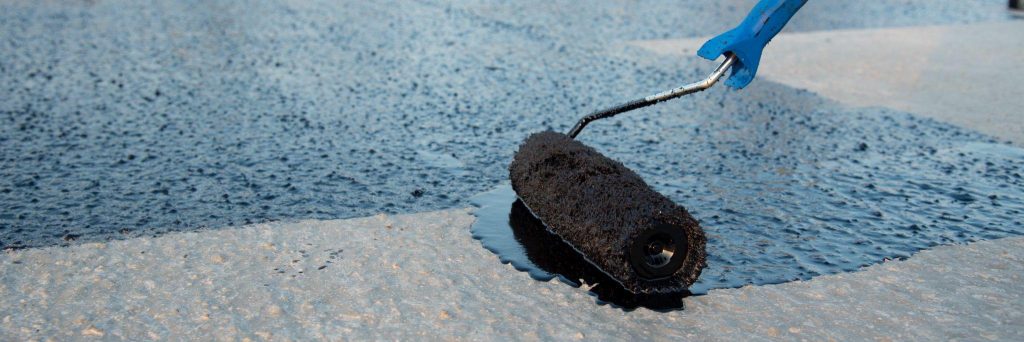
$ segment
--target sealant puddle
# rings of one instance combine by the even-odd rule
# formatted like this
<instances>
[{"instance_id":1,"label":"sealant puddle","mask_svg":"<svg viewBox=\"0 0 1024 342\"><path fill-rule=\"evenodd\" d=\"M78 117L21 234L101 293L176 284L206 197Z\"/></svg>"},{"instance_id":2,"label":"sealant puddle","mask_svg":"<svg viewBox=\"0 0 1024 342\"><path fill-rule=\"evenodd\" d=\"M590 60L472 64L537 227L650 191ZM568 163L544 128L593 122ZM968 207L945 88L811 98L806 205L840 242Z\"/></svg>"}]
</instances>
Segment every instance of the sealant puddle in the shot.
<instances>
[{"instance_id":1,"label":"sealant puddle","mask_svg":"<svg viewBox=\"0 0 1024 342\"><path fill-rule=\"evenodd\" d=\"M593 265L559 237L548 230L517 197L509 184L504 184L494 189L471 198L472 203L479 208L474 212L478 219L471 228L474 239L480 240L485 248L496 254L501 262L510 264L517 270L528 273L532 278L545 282L555 279L574 287L588 286L588 293L596 298L598 304L609 304L625 310L632 310L639 307L660 311L669 311L683 308L683 299L691 292L649 295L640 295L629 292L616 281Z\"/></svg>"},{"instance_id":2,"label":"sealant puddle","mask_svg":"<svg viewBox=\"0 0 1024 342\"><path fill-rule=\"evenodd\" d=\"M708 158L686 158L679 168L638 165L629 154L608 153L609 157L622 158L657 190L688 209L700 222L708 236L708 264L695 284L688 289L695 295L706 294L709 290L807 280L817 276L852 271L889 260L906 258L921 250L939 246L1023 235L1024 150L929 120L884 111L876 115L857 114L842 118L826 115L814 118L824 123L791 125L798 128L819 127L803 134L788 136L747 135L744 139L757 145L672 145ZM565 254L554 260L550 253L523 238L527 229L516 227L517 198L508 184L472 198L478 208L472 234L503 261L539 280L559 279L574 286L603 282L586 280L586 273L573 268L590 265ZM616 302L599 289L592 289L599 301ZM618 147L621 143L594 146L600 150ZM750 151L766 144L775 144L771 150ZM622 307L644 306L630 301Z\"/></svg>"}]
</instances>

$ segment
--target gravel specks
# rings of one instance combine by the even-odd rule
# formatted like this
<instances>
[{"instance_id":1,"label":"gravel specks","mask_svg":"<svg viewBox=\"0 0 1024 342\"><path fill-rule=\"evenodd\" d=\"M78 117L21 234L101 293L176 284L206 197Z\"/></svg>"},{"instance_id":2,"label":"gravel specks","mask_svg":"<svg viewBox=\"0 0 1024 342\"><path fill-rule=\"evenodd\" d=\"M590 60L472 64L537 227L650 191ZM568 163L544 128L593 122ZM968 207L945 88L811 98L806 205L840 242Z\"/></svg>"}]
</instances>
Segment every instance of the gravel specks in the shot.
<instances>
[{"instance_id":1,"label":"gravel specks","mask_svg":"<svg viewBox=\"0 0 1024 342\"><path fill-rule=\"evenodd\" d=\"M470 1L451 4L428 1L323 3L234 1L164 1L144 4L118 0L95 2L21 2L0 4L0 135L0 239L3 249L83 243L278 220L324 219L431 210L467 204L465 199L506 179L504 169L516 145L527 133L552 128L563 132L583 112L697 79L712 67L701 59L658 58L627 48L613 48L622 40L713 35L738 22L750 1L651 2L635 5L612 2L565 3L555 6L542 0L500 4ZM616 145L609 155L634 169L653 185L687 177L684 172L710 163L692 159L674 137L698 135L730 149L724 158L745 158L777 143L766 139L739 139L762 128L739 120L763 120L768 112L780 120L851 116L833 109L822 115L805 106L814 96L761 83L761 90L749 89L741 96L720 90L700 94L701 100L675 102L628 115L628 119L597 123L583 137L600 150ZM814 1L792 21L792 30L810 30L1004 20L1004 3L910 0L898 2ZM800 134L821 134L809 128L793 131L772 127L788 142ZM875 152L888 153L885 145L868 140ZM852 120L851 126L875 130L875 125ZM688 198L676 193L672 199L692 208ZM766 96L781 96L786 103L763 101ZM792 201L775 201L782 208L792 207ZM719 122L708 125L694 118L706 118ZM939 134L945 140L958 131ZM65 234L81 237L65 242Z\"/></svg>"},{"instance_id":2,"label":"gravel specks","mask_svg":"<svg viewBox=\"0 0 1024 342\"><path fill-rule=\"evenodd\" d=\"M500 263L466 233L474 219L465 209L388 217L398 229L384 230L378 218L262 224L238 228L179 233L94 244L19 250L0 255L0 336L15 340L67 339L68 333L127 340L172 339L256 340L260 335L293 340L323 340L341 336L357 340L544 339L569 340L583 337L599 340L663 339L668 340L748 340L755 336L774 335L779 339L838 340L986 338L997 340L1022 340L1024 297L1020 278L1024 271L1024 239L1018 237L929 249L902 261L885 262L856 272L823 276L807 281L712 291L706 295L685 298L685 310L664 313L641 309L628 312L595 304L585 290L555 282L539 282ZM353 251L324 272L308 272L298 279L260 271L290 262L297 250L308 247ZM224 254L226 263L218 266L205 262L213 254ZM184 249L191 251L188 259L178 257ZM255 248L270 243L279 249Z\"/></svg>"}]
</instances>

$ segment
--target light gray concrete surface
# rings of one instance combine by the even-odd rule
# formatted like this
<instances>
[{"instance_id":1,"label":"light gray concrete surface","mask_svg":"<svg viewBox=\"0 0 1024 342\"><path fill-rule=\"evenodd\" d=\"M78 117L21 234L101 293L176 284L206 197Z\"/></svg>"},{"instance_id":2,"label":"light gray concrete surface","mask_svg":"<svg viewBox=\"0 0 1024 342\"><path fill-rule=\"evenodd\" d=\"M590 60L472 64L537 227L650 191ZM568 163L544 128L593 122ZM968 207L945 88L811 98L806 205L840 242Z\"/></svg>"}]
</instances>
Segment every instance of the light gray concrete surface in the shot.
<instances>
[{"instance_id":1,"label":"light gray concrete surface","mask_svg":"<svg viewBox=\"0 0 1024 342\"><path fill-rule=\"evenodd\" d=\"M0 335L5 340L159 340L303 340L312 339L571 340L589 338L604 340L748 340L752 337L783 340L1024 340L1024 285L1024 238L1010 238L925 250L905 261L888 262L851 273L819 277L809 281L714 291L705 296L687 298L685 310L663 313L641 309L631 312L597 304L585 291L557 282L540 283L504 264L473 240L467 230L474 219L466 209L342 220L260 224L238 228L169 234L159 237L4 252L0 257Z\"/></svg>"},{"instance_id":2,"label":"light gray concrete surface","mask_svg":"<svg viewBox=\"0 0 1024 342\"><path fill-rule=\"evenodd\" d=\"M764 52L757 76L798 88L806 89L852 106L881 106L927 116L1009 140L1019 145L1024 144L1024 98L1020 94L1024 71L1019 64L1024 50L1024 21L1010 21L962 25L787 33L776 37ZM659 53L691 57L707 38L679 39L634 41L629 43Z\"/></svg>"}]
</instances>

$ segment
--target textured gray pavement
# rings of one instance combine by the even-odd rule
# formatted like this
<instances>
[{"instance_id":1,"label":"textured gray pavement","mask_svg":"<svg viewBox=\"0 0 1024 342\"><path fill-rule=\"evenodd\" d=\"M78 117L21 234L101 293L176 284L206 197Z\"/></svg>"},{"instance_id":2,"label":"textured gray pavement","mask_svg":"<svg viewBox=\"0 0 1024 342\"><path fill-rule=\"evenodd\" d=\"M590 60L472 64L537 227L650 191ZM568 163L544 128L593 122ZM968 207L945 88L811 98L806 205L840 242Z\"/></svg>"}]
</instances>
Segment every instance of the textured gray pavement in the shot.
<instances>
[{"instance_id":1,"label":"textured gray pavement","mask_svg":"<svg viewBox=\"0 0 1024 342\"><path fill-rule=\"evenodd\" d=\"M851 106L880 106L914 113L980 131L1024 146L1024 99L1021 95L1021 82L1024 78L1024 68L1020 67L1020 55L1024 49L1024 21L1016 21L979 24L861 30L835 30L816 32L784 34L775 39L765 53L758 76L796 88L808 90ZM689 39L636 41L631 43L659 53L680 56L692 56L705 39Z\"/></svg>"},{"instance_id":2,"label":"textured gray pavement","mask_svg":"<svg viewBox=\"0 0 1024 342\"><path fill-rule=\"evenodd\" d=\"M1024 328L1024 238L1010 238L925 250L905 261L888 262L855 272L775 285L711 291L708 295L686 298L684 310L663 313L640 309L630 312L595 304L585 291L556 281L541 283L503 264L466 233L474 219L466 209L343 220L263 224L233 229L168 234L160 237L14 251L0 255L0 336L10 340L127 339L244 340L374 339L487 340L747 340L754 338L789 340L1022 340Z\"/></svg>"},{"instance_id":3,"label":"textured gray pavement","mask_svg":"<svg viewBox=\"0 0 1024 342\"><path fill-rule=\"evenodd\" d=\"M858 83L784 71L801 60L789 54L766 58L766 77L739 93L717 88L688 101L670 102L626 119L595 124L586 141L642 174L658 190L690 208L709 230L714 261L707 274L724 274L722 282L764 280L743 263L780 265L762 274L811 280L721 290L686 300L686 310L666 313L599 306L584 291L558 282L540 283L500 262L470 236L466 198L505 180L513 147L530 131L567 128L581 112L703 76L712 64L699 58L652 54L629 43L710 36L735 24L753 0L673 2L398 2L112 1L58 2L0 1L0 169L0 247L33 247L0 252L0 340L289 339L594 339L1022 340L1024 242L1021 238L1021 150L988 137L1019 141L1021 118L1012 97L969 114L962 110L940 113L873 100L847 102L835 92ZM1003 1L814 1L798 15L770 53L782 52L782 38L793 37L793 48L835 55L837 36L857 45L876 40L892 50L901 40L933 39L1021 25L1010 21ZM913 44L938 64L921 65L919 83L883 89L924 91L918 99L963 100L920 87L930 77L956 78L938 62L1008 63L986 58L973 61L935 41ZM1014 70L974 84L965 94L1015 81ZM887 257L910 257L836 275L827 265L856 269L864 257L875 264ZM836 62L857 66L857 47ZM991 41L981 40L958 43L991 49ZM808 79L834 85L816 90Z\"/></svg>"},{"instance_id":4,"label":"textured gray pavement","mask_svg":"<svg viewBox=\"0 0 1024 342\"><path fill-rule=\"evenodd\" d=\"M467 205L465 198L489 189L507 178L506 166L515 147L528 133L549 128L565 130L584 112L695 80L713 66L702 59L655 56L639 49L618 49L624 41L709 36L737 24L754 0L703 1L425 1L316 1L170 0L146 2L107 0L103 1L0 1L0 182L0 248L34 247L95 241L287 219L327 219L436 210ZM719 89L597 125L586 134L587 143L625 163L654 184L675 182L693 172L705 172L679 186L658 188L677 202L689 204L688 191L697 186L696 198L712 198L717 180L744 179L749 168L780 169L790 166L768 158L713 174L720 160L770 153L755 148L792 143L785 155L813 160L802 148L837 150L805 139L814 127L774 128L754 125L760 121L805 122L804 117L856 117L814 95L765 81L736 94ZM919 0L883 1L814 0L794 19L789 32L1001 21L1009 20L1004 1ZM884 128L885 122L851 119L841 125L897 137L909 134L904 130ZM800 197L825 203L824 192L779 200L788 211L800 208ZM743 204L728 209L764 217L773 215ZM742 203L745 199L726 194L723 202ZM719 151L694 150L703 144L718 147ZM696 155L722 153L726 158L700 158ZM850 141L861 134L843 134Z\"/></svg>"}]
</instances>

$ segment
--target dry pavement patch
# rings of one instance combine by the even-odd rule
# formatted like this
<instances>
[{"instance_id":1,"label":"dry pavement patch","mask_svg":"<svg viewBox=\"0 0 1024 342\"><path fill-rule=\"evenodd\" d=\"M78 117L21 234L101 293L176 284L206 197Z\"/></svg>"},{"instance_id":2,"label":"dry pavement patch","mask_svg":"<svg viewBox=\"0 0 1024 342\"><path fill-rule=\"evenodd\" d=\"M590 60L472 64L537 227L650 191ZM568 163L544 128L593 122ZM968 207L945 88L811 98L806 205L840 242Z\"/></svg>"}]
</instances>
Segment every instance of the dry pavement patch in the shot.
<instances>
[{"instance_id":1,"label":"dry pavement patch","mask_svg":"<svg viewBox=\"0 0 1024 342\"><path fill-rule=\"evenodd\" d=\"M1024 21L1008 21L966 25L847 30L779 34L765 50L758 73L759 77L797 88L806 89L851 106L882 106L927 116L1009 140L1019 145L1024 144L1024 115L1020 112L1024 105L1024 68L1021 64L1021 56L1024 51ZM661 54L693 56L706 38L633 41L629 43Z\"/></svg>"},{"instance_id":2,"label":"dry pavement patch","mask_svg":"<svg viewBox=\"0 0 1024 342\"><path fill-rule=\"evenodd\" d=\"M665 340L682 338L716 340L764 336L781 339L975 339L1024 340L1024 280L1024 238L1012 238L925 250L905 261L886 262L853 272L782 284L710 291L709 295L686 298L686 310L662 313L642 309L630 312L596 304L584 291L558 282L538 282L500 262L471 237L468 230L474 219L468 208L423 213L338 220L273 223L73 246L7 251L0 258L0 334L5 339L155 339L159 338L282 339L546 339L571 340L580 338Z\"/></svg>"}]
</instances>

